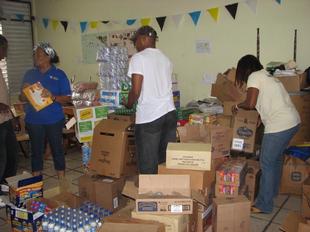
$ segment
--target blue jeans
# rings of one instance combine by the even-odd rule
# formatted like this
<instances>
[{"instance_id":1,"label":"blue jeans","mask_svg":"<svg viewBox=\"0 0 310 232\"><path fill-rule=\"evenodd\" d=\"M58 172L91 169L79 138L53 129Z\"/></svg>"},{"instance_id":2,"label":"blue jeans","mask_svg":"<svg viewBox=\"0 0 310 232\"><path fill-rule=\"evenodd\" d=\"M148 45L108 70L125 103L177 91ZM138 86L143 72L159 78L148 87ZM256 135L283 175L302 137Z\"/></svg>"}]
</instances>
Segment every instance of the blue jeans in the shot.
<instances>
[{"instance_id":1,"label":"blue jeans","mask_svg":"<svg viewBox=\"0 0 310 232\"><path fill-rule=\"evenodd\" d=\"M62 130L64 126L64 120L60 120L59 122L52 124L32 124L26 123L26 127L29 134L31 145L31 163L33 172L38 172L43 170L43 156L45 149L45 141L46 137L49 143L52 153L54 162L54 166L55 170L60 171L65 171L65 161L63 143Z\"/></svg>"},{"instance_id":2,"label":"blue jeans","mask_svg":"<svg viewBox=\"0 0 310 232\"><path fill-rule=\"evenodd\" d=\"M177 127L176 111L174 110L149 123L139 124L135 124L135 138L137 151L139 174L157 174L158 170L158 164L165 162L166 158L166 150L168 142L176 142L176 125Z\"/></svg>"},{"instance_id":3,"label":"blue jeans","mask_svg":"<svg viewBox=\"0 0 310 232\"><path fill-rule=\"evenodd\" d=\"M2 183L6 177L16 176L17 167L18 153L18 144L16 138L16 137L12 124L11 120L10 120L0 124L0 183Z\"/></svg>"},{"instance_id":4,"label":"blue jeans","mask_svg":"<svg viewBox=\"0 0 310 232\"><path fill-rule=\"evenodd\" d=\"M284 155L283 154L290 141L299 129L299 125L294 127L287 130L275 133L266 133L263 137L261 150L260 155L260 162L262 173L260 183L259 192L255 203L255 207L256 207L265 213L271 213L273 209L273 198L278 195L279 188L281 179L283 162Z\"/></svg>"}]
</instances>

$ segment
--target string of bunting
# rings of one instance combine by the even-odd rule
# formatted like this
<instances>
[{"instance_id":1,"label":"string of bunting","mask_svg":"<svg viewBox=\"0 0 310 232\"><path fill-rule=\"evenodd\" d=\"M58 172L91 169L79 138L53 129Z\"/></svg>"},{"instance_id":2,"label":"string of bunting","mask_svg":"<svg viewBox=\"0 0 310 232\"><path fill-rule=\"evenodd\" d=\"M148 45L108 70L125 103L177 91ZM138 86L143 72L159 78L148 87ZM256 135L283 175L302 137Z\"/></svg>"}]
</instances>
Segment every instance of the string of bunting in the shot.
<instances>
[{"instance_id":1,"label":"string of bunting","mask_svg":"<svg viewBox=\"0 0 310 232\"><path fill-rule=\"evenodd\" d=\"M73 21L61 20L45 18L38 18L32 17L28 19L23 14L7 15L1 14L1 6L0 9L0 20L25 21L37 21L37 23L42 24L46 30L51 24L52 29L55 30L61 25L66 33L69 26L71 30L76 31L78 27L83 34L88 28L95 29L99 27L100 23L104 24L124 24L128 26L132 26L139 22L141 26L149 25L152 19L151 17L147 18L133 19L126 19L125 22L115 20L89 21L83 21L77 22ZM214 7L216 8L211 8L204 11L195 11L184 14L180 14L176 15L155 17L156 21L158 24L161 30L163 30L167 17L171 18L177 28L179 26L182 20L185 15L189 15L194 25L197 26L202 13L208 13L216 23L219 19L220 11L220 7ZM225 8L234 20L236 18L239 2L234 4L225 5ZM255 14L258 0L245 0L241 2L244 2ZM282 4L282 0L275 0L275 3Z\"/></svg>"}]
</instances>

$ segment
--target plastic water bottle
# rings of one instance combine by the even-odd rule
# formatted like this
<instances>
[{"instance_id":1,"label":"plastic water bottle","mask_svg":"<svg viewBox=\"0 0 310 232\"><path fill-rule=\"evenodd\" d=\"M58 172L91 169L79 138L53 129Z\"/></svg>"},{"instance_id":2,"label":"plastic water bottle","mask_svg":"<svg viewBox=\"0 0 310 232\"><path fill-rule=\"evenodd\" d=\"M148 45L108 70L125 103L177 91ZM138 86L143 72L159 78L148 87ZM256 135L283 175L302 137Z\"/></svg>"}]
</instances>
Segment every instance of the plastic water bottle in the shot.
<instances>
[{"instance_id":1,"label":"plastic water bottle","mask_svg":"<svg viewBox=\"0 0 310 232\"><path fill-rule=\"evenodd\" d=\"M47 232L48 231L48 227L49 221L47 215L44 215L42 221L42 226L43 232Z\"/></svg>"},{"instance_id":2,"label":"plastic water bottle","mask_svg":"<svg viewBox=\"0 0 310 232\"><path fill-rule=\"evenodd\" d=\"M82 162L84 167L87 168L90 157L90 147L88 143L83 143L82 148Z\"/></svg>"},{"instance_id":3,"label":"plastic water bottle","mask_svg":"<svg viewBox=\"0 0 310 232\"><path fill-rule=\"evenodd\" d=\"M60 225L59 224L55 224L54 228L54 232L60 232Z\"/></svg>"},{"instance_id":4,"label":"plastic water bottle","mask_svg":"<svg viewBox=\"0 0 310 232\"><path fill-rule=\"evenodd\" d=\"M64 222L62 222L60 228L59 232L66 232L66 227Z\"/></svg>"},{"instance_id":5,"label":"plastic water bottle","mask_svg":"<svg viewBox=\"0 0 310 232\"><path fill-rule=\"evenodd\" d=\"M54 227L55 225L54 221L50 221L48 225L48 232L53 232L54 231Z\"/></svg>"}]
</instances>

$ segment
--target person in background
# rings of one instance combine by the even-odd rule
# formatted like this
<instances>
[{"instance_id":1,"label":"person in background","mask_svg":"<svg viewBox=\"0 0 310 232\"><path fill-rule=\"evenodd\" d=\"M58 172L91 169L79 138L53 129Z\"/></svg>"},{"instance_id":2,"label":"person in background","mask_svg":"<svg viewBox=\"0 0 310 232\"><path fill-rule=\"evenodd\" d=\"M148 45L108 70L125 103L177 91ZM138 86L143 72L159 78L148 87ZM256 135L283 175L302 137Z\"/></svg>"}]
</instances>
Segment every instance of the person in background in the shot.
<instances>
[{"instance_id":1,"label":"person in background","mask_svg":"<svg viewBox=\"0 0 310 232\"><path fill-rule=\"evenodd\" d=\"M59 62L59 58L55 50L51 47L49 43L41 42L34 47L34 54L35 68L31 69L25 73L22 84L22 88L24 88L38 82L43 86L42 97L51 97L53 103L39 111L37 111L32 107L30 103L26 104L25 113L26 128L29 134L31 145L31 157L32 175L40 175L43 169L43 159L45 139L46 137L51 149L54 162L54 167L59 178L63 178L65 174L65 162L62 131L64 124L65 117L63 112L62 105L71 102L71 90L69 81L64 71L62 71L53 65ZM21 91L20 100L27 101L23 91Z\"/></svg>"},{"instance_id":2,"label":"person in background","mask_svg":"<svg viewBox=\"0 0 310 232\"><path fill-rule=\"evenodd\" d=\"M13 117L11 112L10 107L8 92L7 86L2 74L2 72L0 69L0 183L3 184L5 183L5 178L16 175L17 168L18 146L14 130L12 124L11 120ZM0 35L0 60L4 59L7 55L8 43L7 39L4 36ZM1 188L0 190L0 196L2 193Z\"/></svg>"},{"instance_id":3,"label":"person in background","mask_svg":"<svg viewBox=\"0 0 310 232\"><path fill-rule=\"evenodd\" d=\"M290 99L289 95L280 81L275 78L269 76L267 72L263 68L259 60L254 55L246 55L239 60L236 72L236 85L240 86L247 85L247 97L245 101L233 107L232 111L236 113L240 108L246 110L257 110L265 127L260 154L260 163L262 171L259 192L252 210L253 213L271 213L273 209L273 198L277 196L281 179L284 151L292 138L298 130L300 122L300 118L298 113Z\"/></svg>"},{"instance_id":4,"label":"person in background","mask_svg":"<svg viewBox=\"0 0 310 232\"><path fill-rule=\"evenodd\" d=\"M156 174L158 171L158 164L165 162L166 158L166 150L168 142L176 142L176 128L177 124L175 106L174 106L172 90L172 82L171 78L173 69L172 63L160 50L156 48L157 33L151 26L143 26L136 31L132 39L138 52L132 56L129 65L128 74L131 78L132 87L129 93L128 102L124 101L124 105L128 108L132 108L137 101L136 115L135 136L138 158L138 165L140 174Z\"/></svg>"}]
</instances>

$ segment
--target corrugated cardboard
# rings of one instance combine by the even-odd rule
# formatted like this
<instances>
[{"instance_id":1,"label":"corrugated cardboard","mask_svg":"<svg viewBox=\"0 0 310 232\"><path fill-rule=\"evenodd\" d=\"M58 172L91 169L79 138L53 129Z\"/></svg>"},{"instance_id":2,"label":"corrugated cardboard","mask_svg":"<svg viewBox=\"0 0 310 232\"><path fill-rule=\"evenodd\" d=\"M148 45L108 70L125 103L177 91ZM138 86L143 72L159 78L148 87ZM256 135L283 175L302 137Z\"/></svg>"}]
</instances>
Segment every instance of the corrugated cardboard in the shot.
<instances>
[{"instance_id":1,"label":"corrugated cardboard","mask_svg":"<svg viewBox=\"0 0 310 232\"><path fill-rule=\"evenodd\" d=\"M232 113L232 107L240 103L240 101L224 101L223 104L223 114L226 115L230 116L234 115Z\"/></svg>"},{"instance_id":2,"label":"corrugated cardboard","mask_svg":"<svg viewBox=\"0 0 310 232\"><path fill-rule=\"evenodd\" d=\"M217 115L217 121L218 125L228 128L232 128L232 116L230 115Z\"/></svg>"},{"instance_id":3,"label":"corrugated cardboard","mask_svg":"<svg viewBox=\"0 0 310 232\"><path fill-rule=\"evenodd\" d=\"M250 201L244 196L239 196L235 198L215 198L213 202L212 222L213 228L213 232L227 232L225 231L234 232L250 232L250 206L251 208Z\"/></svg>"},{"instance_id":4,"label":"corrugated cardboard","mask_svg":"<svg viewBox=\"0 0 310 232\"><path fill-rule=\"evenodd\" d=\"M306 218L310 218L310 177L308 177L303 183L302 203L302 207L301 210L302 216Z\"/></svg>"},{"instance_id":5,"label":"corrugated cardboard","mask_svg":"<svg viewBox=\"0 0 310 232\"><path fill-rule=\"evenodd\" d=\"M137 173L135 152L134 145L134 133L128 129L132 126L132 122L123 121L119 120L114 120L108 119L106 120L102 120L96 127L94 131L94 135L93 142L91 158L90 163L90 168L98 174L111 177L118 178L122 176L133 175Z\"/></svg>"},{"instance_id":6,"label":"corrugated cardboard","mask_svg":"<svg viewBox=\"0 0 310 232\"><path fill-rule=\"evenodd\" d=\"M288 92L298 92L302 89L307 87L308 86L307 79L306 81L307 76L305 72L304 73L293 75L295 76L276 76L277 79L280 80L283 85L287 91Z\"/></svg>"},{"instance_id":7,"label":"corrugated cardboard","mask_svg":"<svg viewBox=\"0 0 310 232\"><path fill-rule=\"evenodd\" d=\"M247 161L243 159L227 159L216 171L216 182L217 184L228 185L232 185L239 186L244 184L247 170Z\"/></svg>"},{"instance_id":8,"label":"corrugated cardboard","mask_svg":"<svg viewBox=\"0 0 310 232\"><path fill-rule=\"evenodd\" d=\"M108 119L117 120L125 121L134 123L135 121L135 114L129 115L119 115L114 113L110 113L109 115L108 113Z\"/></svg>"},{"instance_id":9,"label":"corrugated cardboard","mask_svg":"<svg viewBox=\"0 0 310 232\"><path fill-rule=\"evenodd\" d=\"M216 183L215 188L215 197L220 198L226 197L230 197L232 198L237 197L241 195L246 195L247 197L247 193L248 189L246 185L237 186L233 185L228 185L220 184Z\"/></svg>"},{"instance_id":10,"label":"corrugated cardboard","mask_svg":"<svg viewBox=\"0 0 310 232\"><path fill-rule=\"evenodd\" d=\"M164 224L158 222L135 219L124 217L126 218L118 217L107 217L104 222L102 226L99 230L98 232L165 232L165 228Z\"/></svg>"},{"instance_id":11,"label":"corrugated cardboard","mask_svg":"<svg viewBox=\"0 0 310 232\"><path fill-rule=\"evenodd\" d=\"M200 170L211 170L211 145L203 143L168 143L166 154L166 164L167 168L181 169Z\"/></svg>"},{"instance_id":12,"label":"corrugated cardboard","mask_svg":"<svg viewBox=\"0 0 310 232\"><path fill-rule=\"evenodd\" d=\"M298 227L299 229L299 223L306 223L306 221L301 215L296 212L292 211L290 211L287 215L285 219L284 218L283 223L280 227L280 230L286 232L299 232ZM305 231L301 231L304 232L306 232Z\"/></svg>"},{"instance_id":13,"label":"corrugated cardboard","mask_svg":"<svg viewBox=\"0 0 310 232\"><path fill-rule=\"evenodd\" d=\"M252 153L254 152L255 144L255 137L258 119L259 115L258 115L257 111L253 111L239 110L235 116L234 119L232 147L232 150L243 151L248 153Z\"/></svg>"},{"instance_id":14,"label":"corrugated cardboard","mask_svg":"<svg viewBox=\"0 0 310 232\"><path fill-rule=\"evenodd\" d=\"M168 214L191 214L193 209L193 202L191 198L190 179L190 175L139 175L139 195L136 201L136 211L140 213Z\"/></svg>"},{"instance_id":15,"label":"corrugated cardboard","mask_svg":"<svg viewBox=\"0 0 310 232\"><path fill-rule=\"evenodd\" d=\"M78 179L79 185L79 196L85 200L89 200L100 205L100 206L113 212L121 206L120 202L121 194L124 184L124 179L122 178L118 179L105 177L101 176L93 176L83 175Z\"/></svg>"},{"instance_id":16,"label":"corrugated cardboard","mask_svg":"<svg viewBox=\"0 0 310 232\"><path fill-rule=\"evenodd\" d=\"M152 214L138 213L136 211L132 211L132 218L144 220L151 220L159 222L164 224L165 226L165 232L187 232L188 225L189 221L189 215L182 214L180 215L169 215L165 214L161 215Z\"/></svg>"},{"instance_id":17,"label":"corrugated cardboard","mask_svg":"<svg viewBox=\"0 0 310 232\"><path fill-rule=\"evenodd\" d=\"M259 185L261 173L259 161L251 160L247 160L248 165L247 172L245 180L245 183L248 187L248 192L249 200L253 203L257 195L259 189Z\"/></svg>"},{"instance_id":18,"label":"corrugated cardboard","mask_svg":"<svg viewBox=\"0 0 310 232\"><path fill-rule=\"evenodd\" d=\"M195 224L195 230L192 231L196 232L204 232L211 226L212 220L212 204L208 206L205 206L201 204L197 203L196 203L197 205L198 206L193 208L196 209L193 213Z\"/></svg>"},{"instance_id":19,"label":"corrugated cardboard","mask_svg":"<svg viewBox=\"0 0 310 232\"><path fill-rule=\"evenodd\" d=\"M210 143L212 147L211 151L212 153L212 157L217 157L228 156L230 153L231 140L232 136L232 132L231 128L221 126L211 125L192 125L186 124L185 126L177 128L181 143Z\"/></svg>"},{"instance_id":20,"label":"corrugated cardboard","mask_svg":"<svg viewBox=\"0 0 310 232\"><path fill-rule=\"evenodd\" d=\"M310 225L308 224L303 223L299 223L298 226L298 232L309 232L310 230Z\"/></svg>"},{"instance_id":21,"label":"corrugated cardboard","mask_svg":"<svg viewBox=\"0 0 310 232\"><path fill-rule=\"evenodd\" d=\"M308 178L310 170L310 166L305 162L297 158L289 156L285 156L285 158L283 166L282 176L281 180L280 191L282 193L294 194L301 195L302 193L302 186L304 181Z\"/></svg>"}]
</instances>

